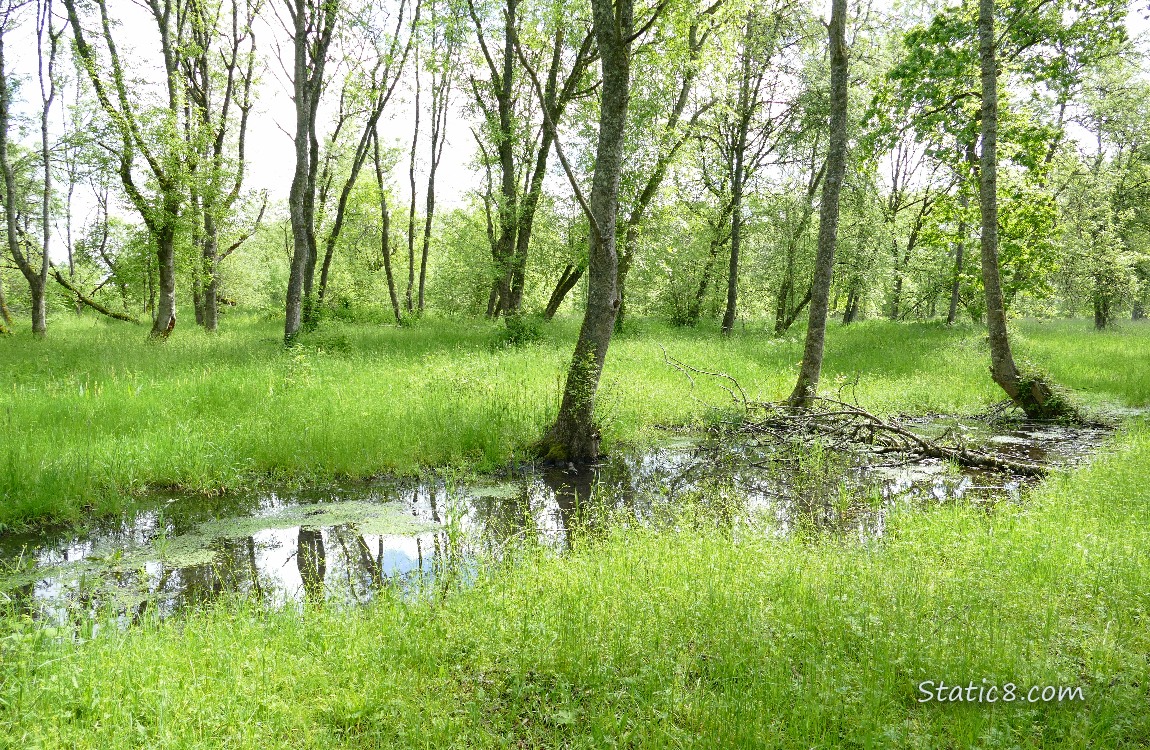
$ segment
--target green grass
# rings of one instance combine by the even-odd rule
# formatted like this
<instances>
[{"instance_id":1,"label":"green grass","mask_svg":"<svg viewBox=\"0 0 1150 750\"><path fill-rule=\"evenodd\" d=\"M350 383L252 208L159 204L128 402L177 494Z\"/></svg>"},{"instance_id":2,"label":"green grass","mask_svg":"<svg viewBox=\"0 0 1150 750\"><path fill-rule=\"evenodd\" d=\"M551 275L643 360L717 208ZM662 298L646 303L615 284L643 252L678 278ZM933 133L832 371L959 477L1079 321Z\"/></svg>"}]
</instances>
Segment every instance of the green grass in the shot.
<instances>
[{"instance_id":1,"label":"green grass","mask_svg":"<svg viewBox=\"0 0 1150 750\"><path fill-rule=\"evenodd\" d=\"M482 471L508 461L538 438L554 415L575 332L572 320L545 327L543 341L519 349L498 347L500 325L428 320L408 329L328 322L293 352L282 349L278 323L240 315L225 320L221 334L210 336L188 327L163 344L148 343L139 328L86 318L53 320L47 342L21 334L0 341L0 529L33 522L74 522L88 515L116 512L136 492L150 486L181 487L204 492L240 488L259 482L414 473L425 467L461 466ZM699 423L707 411L700 400L721 405L724 395L711 383L692 394L684 377L664 364L661 349L689 364L733 374L754 398L779 399L791 390L802 348L798 332L780 340L753 326L724 340L713 330L680 330L642 322L643 333L618 337L612 345L599 401L607 446L649 439L655 426ZM823 388L848 387L863 404L878 411L976 412L1001 397L987 375L982 331L967 327L869 322L846 328L831 326ZM1150 369L1150 326L1133 326L1096 335L1083 323L1021 324L1015 346L1069 387L1086 389L1086 400L1139 406L1150 403L1150 378L1132 376Z\"/></svg>"},{"instance_id":2,"label":"green grass","mask_svg":"<svg viewBox=\"0 0 1150 750\"><path fill-rule=\"evenodd\" d=\"M1138 748L1150 743L1150 519L1150 427L1143 423L1116 440L1111 453L1088 467L1053 479L1022 504L1001 506L992 514L962 504L898 515L883 540L806 542L709 531L659 533L617 530L562 557L528 552L517 564L483 574L474 586L433 602L387 599L361 610L315 609L267 612L235 600L169 623L106 632L81 644L9 618L0 642L0 739L0 747L151 748L233 747L521 748ZM1083 700L1071 703L923 704L916 686L927 679L955 684L1081 687Z\"/></svg>"},{"instance_id":3,"label":"green grass","mask_svg":"<svg viewBox=\"0 0 1150 750\"><path fill-rule=\"evenodd\" d=\"M1052 477L1018 503L1001 503L992 511L961 504L900 512L880 540L777 538L684 523L678 532L617 528L561 557L528 548L512 564L483 570L473 585L429 601L384 596L368 607L267 610L244 600L226 600L179 618L133 627L55 631L18 614L0 614L0 748L234 747L537 748L1135 748L1150 744L1150 425L1136 419L1089 466ZM570 322L547 328L542 343L518 350L493 349L495 326L432 321L406 330L329 325L297 352L282 352L275 325L247 318L211 338L192 332L160 346L144 343L138 330L74 322L56 326L46 344L18 337L2 342L5 520L78 517L79 498L114 498L114 490L168 482L204 489L279 477L358 476L452 463L496 465L535 437L551 416L573 331ZM780 398L790 387L801 342L749 330L723 341L713 332L646 328L613 343L602 404L610 443L646 440L654 425L697 422L706 410L662 362L661 345L680 360L735 375L755 398ZM980 330L872 322L830 332L825 384L852 381L859 401L879 411L976 411L1001 397L990 384ZM1150 326L1127 326L1097 335L1077 321L1018 324L1015 348L1094 406L1150 404ZM924 680L955 684L1081 687L1083 700L1070 703L919 703Z\"/></svg>"}]
</instances>

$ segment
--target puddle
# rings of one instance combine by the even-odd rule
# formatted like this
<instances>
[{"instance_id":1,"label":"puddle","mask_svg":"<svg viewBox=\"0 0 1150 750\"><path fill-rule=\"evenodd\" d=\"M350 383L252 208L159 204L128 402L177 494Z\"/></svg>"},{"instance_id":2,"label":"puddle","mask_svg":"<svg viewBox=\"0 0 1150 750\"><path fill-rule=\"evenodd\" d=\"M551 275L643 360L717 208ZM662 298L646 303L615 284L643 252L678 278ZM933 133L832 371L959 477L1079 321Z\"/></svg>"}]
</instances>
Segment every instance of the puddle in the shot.
<instances>
[{"instance_id":1,"label":"puddle","mask_svg":"<svg viewBox=\"0 0 1150 750\"><path fill-rule=\"evenodd\" d=\"M0 534L0 594L19 609L63 625L111 612L127 625L151 610L165 616L235 593L275 606L311 600L367 602L385 586L409 596L435 590L466 574L480 556L498 556L508 543L527 539L563 549L618 520L647 525L706 523L770 534L844 534L866 539L883 535L888 514L896 507L948 502L993 503L1021 497L1022 481L1002 474L957 469L939 460L926 460L907 465L858 464L858 459L816 450L789 455L772 445L678 438L641 453L618 453L601 465L581 471L533 467L467 484L446 479L333 486L320 490L213 498L170 496L151 497L134 516L79 532L44 536ZM1004 455L1055 466L1082 460L1107 437L1106 430L1031 424L994 432L978 421L931 417L913 420L912 428L934 438L944 434Z\"/></svg>"}]
</instances>

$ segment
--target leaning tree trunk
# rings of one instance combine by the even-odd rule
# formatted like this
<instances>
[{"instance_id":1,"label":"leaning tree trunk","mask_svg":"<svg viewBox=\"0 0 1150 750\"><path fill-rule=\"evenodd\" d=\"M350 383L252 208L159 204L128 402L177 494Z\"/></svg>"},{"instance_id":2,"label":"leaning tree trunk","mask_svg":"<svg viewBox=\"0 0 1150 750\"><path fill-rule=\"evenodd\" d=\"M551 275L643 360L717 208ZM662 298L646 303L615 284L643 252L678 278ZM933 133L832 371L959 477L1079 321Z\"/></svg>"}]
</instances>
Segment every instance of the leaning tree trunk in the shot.
<instances>
[{"instance_id":1,"label":"leaning tree trunk","mask_svg":"<svg viewBox=\"0 0 1150 750\"><path fill-rule=\"evenodd\" d=\"M997 150L998 101L994 19L994 0L979 0L979 50L982 89L980 182L981 234L981 267L985 294L992 377L1016 405L1023 409L1029 418L1053 418L1074 416L1073 409L1061 398L1054 394L1049 384L1037 376L1022 376L1014 362L1008 335L998 259Z\"/></svg>"},{"instance_id":2,"label":"leaning tree trunk","mask_svg":"<svg viewBox=\"0 0 1150 750\"><path fill-rule=\"evenodd\" d=\"M830 129L825 178L820 209L820 221L816 262L812 285L808 327L803 358L796 386L789 399L791 405L806 407L816 394L823 360L826 323L837 236L841 187L845 173L847 144L848 63L845 34L846 0L832 0L829 36L831 76L830 93Z\"/></svg>"},{"instance_id":3,"label":"leaning tree trunk","mask_svg":"<svg viewBox=\"0 0 1150 750\"><path fill-rule=\"evenodd\" d=\"M546 306L544 315L547 320L553 319L566 296L574 287L582 277L586 269L582 266L568 264L565 268L552 293Z\"/></svg>"},{"instance_id":4,"label":"leaning tree trunk","mask_svg":"<svg viewBox=\"0 0 1150 750\"><path fill-rule=\"evenodd\" d=\"M612 0L592 0L594 30L600 51L602 74L599 132L589 207L591 229L588 258L588 294L585 314L565 385L564 394L556 421L541 441L540 452L545 458L579 462L594 461L599 455L600 434L594 419L595 397L620 301L617 288L616 219L626 120L629 100L630 49L633 23L633 0L618 0L618 14Z\"/></svg>"}]
</instances>

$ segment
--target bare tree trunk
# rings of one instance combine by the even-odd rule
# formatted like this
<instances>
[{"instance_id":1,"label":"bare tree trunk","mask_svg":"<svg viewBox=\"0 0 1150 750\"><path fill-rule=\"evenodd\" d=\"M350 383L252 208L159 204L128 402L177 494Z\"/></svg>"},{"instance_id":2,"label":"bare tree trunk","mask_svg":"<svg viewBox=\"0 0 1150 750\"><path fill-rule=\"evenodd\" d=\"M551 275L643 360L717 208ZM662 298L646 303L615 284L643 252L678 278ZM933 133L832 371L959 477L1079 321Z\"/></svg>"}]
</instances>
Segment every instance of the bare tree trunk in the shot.
<instances>
[{"instance_id":1,"label":"bare tree trunk","mask_svg":"<svg viewBox=\"0 0 1150 750\"><path fill-rule=\"evenodd\" d=\"M960 217L957 230L957 236L955 244L955 266L954 277L952 282L950 302L947 319L947 325L953 325L956 321L958 307L960 300L960 291L961 273L964 261L966 241L966 227L965 214L968 204L968 197L964 188L959 195Z\"/></svg>"},{"instance_id":2,"label":"bare tree trunk","mask_svg":"<svg viewBox=\"0 0 1150 750\"><path fill-rule=\"evenodd\" d=\"M446 139L447 119L455 70L455 43L452 38L438 36L439 27L436 23L433 4L432 26L433 30L432 47L442 47L442 57L431 71L431 99L430 156L425 207L425 217L420 264L416 310L421 316L425 306L425 291L427 267L435 206L435 182Z\"/></svg>"},{"instance_id":3,"label":"bare tree trunk","mask_svg":"<svg viewBox=\"0 0 1150 750\"><path fill-rule=\"evenodd\" d=\"M830 23L828 27L831 76L830 95L830 129L825 181L823 186L816 265L812 282L809 320L803 358L796 386L789 399L792 405L805 407L816 394L821 373L829 295L833 274L839 214L839 199L846 166L848 83L848 59L845 36L846 0L832 0Z\"/></svg>"},{"instance_id":4,"label":"bare tree trunk","mask_svg":"<svg viewBox=\"0 0 1150 750\"><path fill-rule=\"evenodd\" d=\"M899 249L897 237L892 240L892 252L894 267L894 275L892 289L892 300L889 317L890 321L895 321L899 320L901 311L901 298L902 292L904 263L903 256Z\"/></svg>"},{"instance_id":5,"label":"bare tree trunk","mask_svg":"<svg viewBox=\"0 0 1150 750\"><path fill-rule=\"evenodd\" d=\"M565 268L552 293L546 306L544 313L546 319L551 320L564 300L566 296L582 277L585 271L585 267L568 264Z\"/></svg>"},{"instance_id":6,"label":"bare tree trunk","mask_svg":"<svg viewBox=\"0 0 1150 750\"><path fill-rule=\"evenodd\" d=\"M420 97L419 50L417 47L415 58L414 129L410 154L409 169L410 205L409 207L407 240L408 250L408 277L405 295L405 307L409 313L414 311L414 305L413 294L415 282L415 218L417 202L416 187L416 157L419 134L420 112Z\"/></svg>"},{"instance_id":7,"label":"bare tree trunk","mask_svg":"<svg viewBox=\"0 0 1150 750\"><path fill-rule=\"evenodd\" d=\"M388 207L386 193L386 187L383 173L378 141L378 132L373 130L373 158L380 203L381 225L381 251L390 301L397 324L402 322L400 303L398 298L391 260L390 233L390 213Z\"/></svg>"},{"instance_id":8,"label":"bare tree trunk","mask_svg":"<svg viewBox=\"0 0 1150 750\"><path fill-rule=\"evenodd\" d=\"M733 193L730 244L731 248L728 272L726 305L721 326L721 333L727 335L732 332L737 310L737 287L739 268L739 258L741 246L742 222L742 166L743 154L741 150L736 153L735 178L733 184Z\"/></svg>"},{"instance_id":9,"label":"bare tree trunk","mask_svg":"<svg viewBox=\"0 0 1150 750\"><path fill-rule=\"evenodd\" d=\"M219 229L215 219L209 213L204 216L205 240L203 251L203 269L206 279L202 291L201 310L202 324L207 332L214 333L218 328L218 295L219 281L218 264L220 260L219 243Z\"/></svg>"},{"instance_id":10,"label":"bare tree trunk","mask_svg":"<svg viewBox=\"0 0 1150 750\"><path fill-rule=\"evenodd\" d=\"M292 345L311 310L304 310L310 298L316 255L314 228L315 191L318 162L318 143L315 120L323 82L327 51L334 33L337 9L333 4L312 4L310 0L284 0L293 23L290 33L293 45L293 71L292 78L296 121L294 137L295 167L288 202L292 233L292 255L285 306L285 345Z\"/></svg>"},{"instance_id":11,"label":"bare tree trunk","mask_svg":"<svg viewBox=\"0 0 1150 750\"><path fill-rule=\"evenodd\" d=\"M860 294L856 289L852 288L849 292L842 320L842 325L848 325L856 321L860 300Z\"/></svg>"},{"instance_id":12,"label":"bare tree trunk","mask_svg":"<svg viewBox=\"0 0 1150 750\"><path fill-rule=\"evenodd\" d=\"M556 421L541 441L541 452L546 458L581 462L595 460L599 454L600 434L594 418L596 392L610 341L619 304L617 287L616 222L625 130L630 90L630 69L633 26L633 0L618 0L617 5L610 0L592 0L593 25L601 56L602 79L599 131L591 196L587 209L591 226L589 249L587 307L565 385L564 394Z\"/></svg>"},{"instance_id":13,"label":"bare tree trunk","mask_svg":"<svg viewBox=\"0 0 1150 750\"><path fill-rule=\"evenodd\" d=\"M204 326L203 293L203 269L198 265L202 262L200 258L195 258L194 263L192 277L192 290L193 306L195 314L195 321L198 326Z\"/></svg>"},{"instance_id":14,"label":"bare tree trunk","mask_svg":"<svg viewBox=\"0 0 1150 750\"><path fill-rule=\"evenodd\" d=\"M980 0L978 21L982 95L981 122L980 204L981 216L981 262L986 301L989 339L992 362L991 372L994 379L1012 399L1019 399L1019 374L1013 359L1007 331L998 259L997 153L996 149L997 127L997 81L994 21L994 0Z\"/></svg>"}]
</instances>

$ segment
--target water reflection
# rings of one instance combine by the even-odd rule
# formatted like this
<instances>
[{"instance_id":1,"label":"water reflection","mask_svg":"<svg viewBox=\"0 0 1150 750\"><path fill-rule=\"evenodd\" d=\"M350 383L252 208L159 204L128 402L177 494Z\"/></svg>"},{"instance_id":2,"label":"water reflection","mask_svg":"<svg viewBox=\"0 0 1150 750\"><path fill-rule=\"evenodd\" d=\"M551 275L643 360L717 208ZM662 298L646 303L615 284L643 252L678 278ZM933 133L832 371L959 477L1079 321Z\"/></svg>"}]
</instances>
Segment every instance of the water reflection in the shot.
<instances>
[{"instance_id":1,"label":"water reflection","mask_svg":"<svg viewBox=\"0 0 1150 750\"><path fill-rule=\"evenodd\" d=\"M202 605L232 592L275 607L294 602L367 602L387 587L407 595L446 590L473 573L476 559L500 555L509 543L531 540L563 550L578 546L617 522L644 525L704 525L781 535L853 534L864 540L884 534L887 515L898 505L961 501L989 502L1018 497L1020 483L1010 477L960 471L934 460L903 466L866 465L829 451L780 452L777 445L678 442L655 450L617 455L599 466L531 468L497 479L464 484L440 477L421 482L383 482L368 486L337 486L293 494L273 493L209 500L193 497L158 497L133 517L98 526L82 535L0 537L0 596L21 610L63 622L110 610L129 623L151 612L165 615ZM1032 426L990 437L987 442L1006 452L1048 462L1074 459L1102 440L1106 433ZM396 521L415 524L407 531L393 532Z\"/></svg>"}]
</instances>

